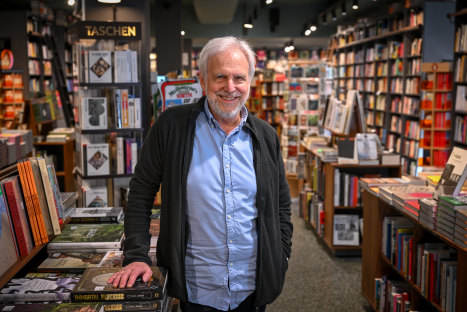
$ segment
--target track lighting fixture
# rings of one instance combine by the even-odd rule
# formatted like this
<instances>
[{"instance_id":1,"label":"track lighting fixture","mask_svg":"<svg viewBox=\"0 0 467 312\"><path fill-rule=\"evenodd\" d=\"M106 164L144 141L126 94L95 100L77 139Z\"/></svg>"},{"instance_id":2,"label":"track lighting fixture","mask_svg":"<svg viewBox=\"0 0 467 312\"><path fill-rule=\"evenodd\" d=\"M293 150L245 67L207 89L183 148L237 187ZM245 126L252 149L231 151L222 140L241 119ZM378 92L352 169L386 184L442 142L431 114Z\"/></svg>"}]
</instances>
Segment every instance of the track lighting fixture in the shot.
<instances>
[{"instance_id":1,"label":"track lighting fixture","mask_svg":"<svg viewBox=\"0 0 467 312\"><path fill-rule=\"evenodd\" d=\"M337 20L335 8L334 10L333 8L332 13L332 21L336 21Z\"/></svg>"},{"instance_id":2,"label":"track lighting fixture","mask_svg":"<svg viewBox=\"0 0 467 312\"><path fill-rule=\"evenodd\" d=\"M346 14L347 16L346 7L346 2L344 2L346 1L342 2L341 9L341 15L345 16Z\"/></svg>"},{"instance_id":3,"label":"track lighting fixture","mask_svg":"<svg viewBox=\"0 0 467 312\"><path fill-rule=\"evenodd\" d=\"M252 29L253 27L253 25L251 15L244 24L243 27L248 29Z\"/></svg>"},{"instance_id":4,"label":"track lighting fixture","mask_svg":"<svg viewBox=\"0 0 467 312\"><path fill-rule=\"evenodd\" d=\"M355 10L359 8L358 4L358 0L353 0L353 2L352 9L356 9Z\"/></svg>"}]
</instances>

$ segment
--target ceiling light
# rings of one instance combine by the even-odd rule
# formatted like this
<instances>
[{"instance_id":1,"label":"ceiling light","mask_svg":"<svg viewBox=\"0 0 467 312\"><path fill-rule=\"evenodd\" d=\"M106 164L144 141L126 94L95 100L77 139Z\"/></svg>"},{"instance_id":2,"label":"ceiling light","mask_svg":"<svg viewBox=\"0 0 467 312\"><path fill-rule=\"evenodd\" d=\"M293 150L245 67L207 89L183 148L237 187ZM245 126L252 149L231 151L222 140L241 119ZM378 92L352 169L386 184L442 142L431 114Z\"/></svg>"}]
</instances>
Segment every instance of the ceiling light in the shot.
<instances>
[{"instance_id":1,"label":"ceiling light","mask_svg":"<svg viewBox=\"0 0 467 312\"><path fill-rule=\"evenodd\" d=\"M358 4L358 0L353 0L353 2L352 9L356 9L355 10L359 8Z\"/></svg>"},{"instance_id":2,"label":"ceiling light","mask_svg":"<svg viewBox=\"0 0 467 312\"><path fill-rule=\"evenodd\" d=\"M248 29L252 29L253 27L252 19L250 16L244 24L243 27Z\"/></svg>"},{"instance_id":3,"label":"ceiling light","mask_svg":"<svg viewBox=\"0 0 467 312\"><path fill-rule=\"evenodd\" d=\"M184 30L181 30L181 36L184 36L186 34Z\"/></svg>"},{"instance_id":4,"label":"ceiling light","mask_svg":"<svg viewBox=\"0 0 467 312\"><path fill-rule=\"evenodd\" d=\"M347 15L346 9L346 5L345 0L342 4L341 9L341 15L345 16L346 15Z\"/></svg>"},{"instance_id":5,"label":"ceiling light","mask_svg":"<svg viewBox=\"0 0 467 312\"><path fill-rule=\"evenodd\" d=\"M315 21L314 20L311 24L310 29L312 31L316 31L317 29L318 23Z\"/></svg>"},{"instance_id":6,"label":"ceiling light","mask_svg":"<svg viewBox=\"0 0 467 312\"><path fill-rule=\"evenodd\" d=\"M335 9L333 9L332 12L332 20L335 21L337 20Z\"/></svg>"},{"instance_id":7,"label":"ceiling light","mask_svg":"<svg viewBox=\"0 0 467 312\"><path fill-rule=\"evenodd\" d=\"M75 4L75 0L68 0L67 3L69 6L73 6Z\"/></svg>"},{"instance_id":8,"label":"ceiling light","mask_svg":"<svg viewBox=\"0 0 467 312\"><path fill-rule=\"evenodd\" d=\"M311 34L311 30L310 29L306 29L304 34L306 35L304 36L309 36Z\"/></svg>"},{"instance_id":9,"label":"ceiling light","mask_svg":"<svg viewBox=\"0 0 467 312\"><path fill-rule=\"evenodd\" d=\"M105 3L113 3L111 4L119 3L122 1L120 0L98 0L98 2Z\"/></svg>"},{"instance_id":10,"label":"ceiling light","mask_svg":"<svg viewBox=\"0 0 467 312\"><path fill-rule=\"evenodd\" d=\"M266 0L266 4L271 4L273 1L274 0Z\"/></svg>"}]
</instances>

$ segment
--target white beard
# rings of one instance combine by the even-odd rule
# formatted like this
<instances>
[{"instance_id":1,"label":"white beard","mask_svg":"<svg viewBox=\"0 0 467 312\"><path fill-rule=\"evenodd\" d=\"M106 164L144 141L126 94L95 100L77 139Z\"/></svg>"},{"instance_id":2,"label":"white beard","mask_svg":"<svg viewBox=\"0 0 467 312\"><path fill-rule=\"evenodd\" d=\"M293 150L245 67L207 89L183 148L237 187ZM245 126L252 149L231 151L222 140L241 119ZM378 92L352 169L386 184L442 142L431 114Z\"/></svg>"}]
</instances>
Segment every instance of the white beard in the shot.
<instances>
[{"instance_id":1,"label":"white beard","mask_svg":"<svg viewBox=\"0 0 467 312\"><path fill-rule=\"evenodd\" d=\"M218 116L226 120L231 120L236 119L242 107L245 103L248 98L248 94L243 100L242 98L236 108L230 111L223 110L221 105L218 102L216 97L212 98L208 96L207 95L208 103L210 104L209 108L213 110L213 115Z\"/></svg>"}]
</instances>

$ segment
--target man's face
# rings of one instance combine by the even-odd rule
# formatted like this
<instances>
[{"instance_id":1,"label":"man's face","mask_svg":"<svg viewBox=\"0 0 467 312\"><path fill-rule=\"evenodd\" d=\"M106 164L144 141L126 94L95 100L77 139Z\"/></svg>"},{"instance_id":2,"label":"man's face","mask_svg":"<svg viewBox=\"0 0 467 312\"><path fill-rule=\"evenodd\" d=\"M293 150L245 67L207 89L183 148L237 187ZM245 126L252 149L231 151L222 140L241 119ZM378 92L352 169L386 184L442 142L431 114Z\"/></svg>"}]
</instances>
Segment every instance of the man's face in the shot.
<instances>
[{"instance_id":1,"label":"man's face","mask_svg":"<svg viewBox=\"0 0 467 312\"><path fill-rule=\"evenodd\" d=\"M207 77L200 75L200 83L208 99L209 106L212 113L217 120L221 119L226 120L234 120L239 117L239 111L248 98L250 89L250 80L248 74L249 65L246 57L239 49L233 49L212 57L208 60Z\"/></svg>"}]
</instances>

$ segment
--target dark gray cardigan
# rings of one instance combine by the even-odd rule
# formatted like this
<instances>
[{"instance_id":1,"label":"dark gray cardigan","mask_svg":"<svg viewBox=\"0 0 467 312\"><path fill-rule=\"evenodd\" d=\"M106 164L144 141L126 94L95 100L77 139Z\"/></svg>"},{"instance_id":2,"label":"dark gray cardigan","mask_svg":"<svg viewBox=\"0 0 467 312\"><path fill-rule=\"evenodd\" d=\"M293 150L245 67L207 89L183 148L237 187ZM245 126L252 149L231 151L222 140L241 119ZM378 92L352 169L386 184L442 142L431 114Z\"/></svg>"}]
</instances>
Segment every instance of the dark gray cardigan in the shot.
<instances>
[{"instance_id":1,"label":"dark gray cardigan","mask_svg":"<svg viewBox=\"0 0 467 312\"><path fill-rule=\"evenodd\" d=\"M157 249L157 257L158 265L168 269L168 295L186 301L187 297L185 274L185 255L189 225L186 219L187 200L186 195L187 174L191 160L196 119L204 107L205 96L195 104L183 105L171 108L162 114L151 128L141 150L135 173L130 182L130 193L125 215L124 265L137 261L150 262L148 255L150 239L149 230L150 213L155 195L161 185L161 196L162 202L160 232ZM279 139L275 130L263 120L249 114L246 124L252 135L257 186L256 204L258 211L257 225L258 235L258 253L256 287L256 306L270 303L276 299L282 289L291 251L291 240L293 229L290 219L290 197L280 147Z\"/></svg>"}]
</instances>

